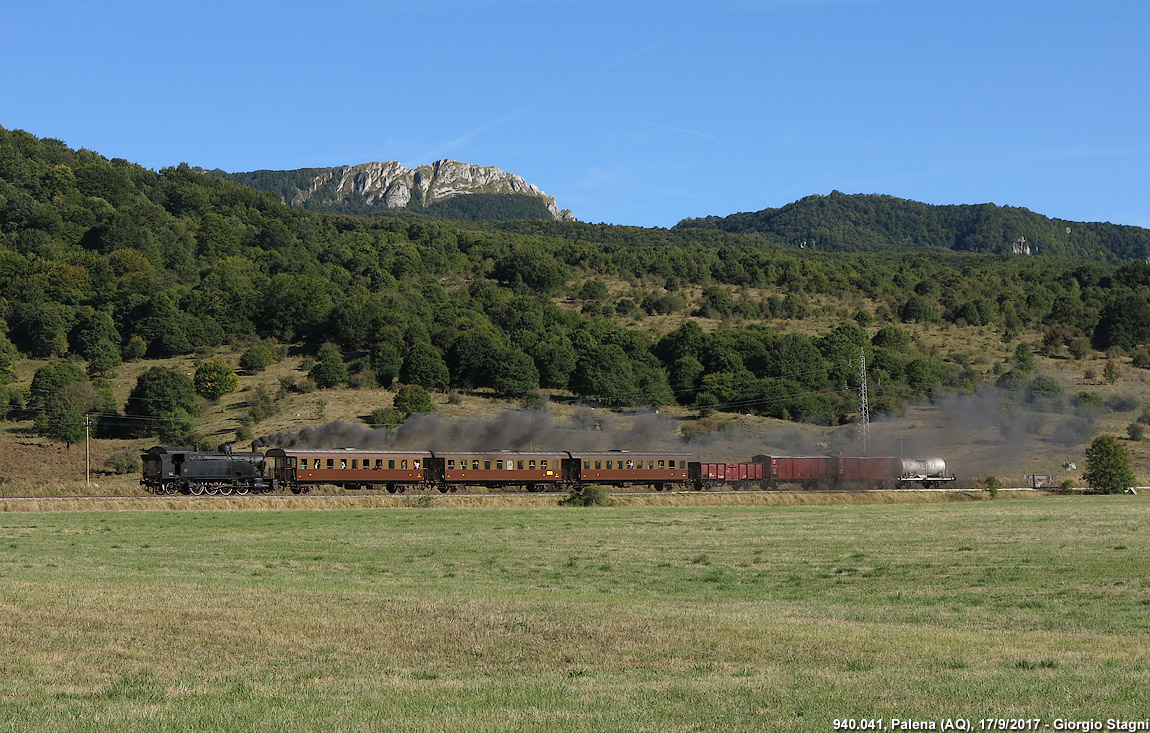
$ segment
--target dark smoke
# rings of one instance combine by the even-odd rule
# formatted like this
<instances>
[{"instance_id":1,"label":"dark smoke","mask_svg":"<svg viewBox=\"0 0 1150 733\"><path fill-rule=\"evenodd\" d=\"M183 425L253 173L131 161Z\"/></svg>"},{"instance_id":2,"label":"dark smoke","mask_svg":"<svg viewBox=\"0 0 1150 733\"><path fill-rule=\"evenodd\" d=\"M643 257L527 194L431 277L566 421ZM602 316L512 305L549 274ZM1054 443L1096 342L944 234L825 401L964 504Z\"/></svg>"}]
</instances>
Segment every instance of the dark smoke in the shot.
<instances>
[{"instance_id":1,"label":"dark smoke","mask_svg":"<svg viewBox=\"0 0 1150 733\"><path fill-rule=\"evenodd\" d=\"M710 462L747 462L755 455L864 455L915 458L942 457L959 478L973 480L988 475L1021 477L1028 473L1057 473L1065 461L1082 461L1082 452L1091 435L1094 415L1066 397L1035 401L1018 391L988 388L976 392L937 396L931 404L909 405L904 414L896 416L872 415L867 452L863 451L856 425L831 426L771 422L768 426L754 418L714 421L721 428L712 432L687 430L700 422L669 419L656 413L629 415L582 407L569 420L556 420L549 412L534 410L507 410L495 416L451 419L435 415L414 415L396 430L373 429L339 420L304 430L267 435L255 440L253 447L344 448L387 450L457 450L582 451L629 450L684 451Z\"/></svg>"},{"instance_id":2,"label":"dark smoke","mask_svg":"<svg viewBox=\"0 0 1150 733\"><path fill-rule=\"evenodd\" d=\"M488 418L472 417L449 419L434 415L414 415L395 430L373 429L341 421L336 421L297 432L282 432L261 437L252 444L256 447L345 448L385 450L535 450L657 450L676 451L684 449L684 443L676 433L677 423L653 413L640 415L628 421L602 411L581 411L570 421L557 423L549 413L535 410L506 410L497 416Z\"/></svg>"}]
</instances>

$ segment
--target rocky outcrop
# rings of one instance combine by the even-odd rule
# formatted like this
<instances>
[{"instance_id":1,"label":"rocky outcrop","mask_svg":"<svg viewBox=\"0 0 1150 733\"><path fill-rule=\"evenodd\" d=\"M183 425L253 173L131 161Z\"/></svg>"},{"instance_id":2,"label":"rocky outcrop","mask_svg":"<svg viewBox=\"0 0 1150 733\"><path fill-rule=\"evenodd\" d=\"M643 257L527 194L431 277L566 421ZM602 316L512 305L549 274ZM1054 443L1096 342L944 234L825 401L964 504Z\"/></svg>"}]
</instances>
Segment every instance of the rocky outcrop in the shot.
<instances>
[{"instance_id":1,"label":"rocky outcrop","mask_svg":"<svg viewBox=\"0 0 1150 733\"><path fill-rule=\"evenodd\" d=\"M480 193L493 194L524 194L541 198L554 218L560 220L575 220L570 210L559 210L554 199L520 177L491 166L483 166L445 159L412 169L395 161L370 163L326 169L314 178L306 189L302 188L289 204L299 206L318 196L321 204L336 204L354 200L365 201L368 205L397 209L407 208L416 195L425 207L456 196Z\"/></svg>"}]
</instances>

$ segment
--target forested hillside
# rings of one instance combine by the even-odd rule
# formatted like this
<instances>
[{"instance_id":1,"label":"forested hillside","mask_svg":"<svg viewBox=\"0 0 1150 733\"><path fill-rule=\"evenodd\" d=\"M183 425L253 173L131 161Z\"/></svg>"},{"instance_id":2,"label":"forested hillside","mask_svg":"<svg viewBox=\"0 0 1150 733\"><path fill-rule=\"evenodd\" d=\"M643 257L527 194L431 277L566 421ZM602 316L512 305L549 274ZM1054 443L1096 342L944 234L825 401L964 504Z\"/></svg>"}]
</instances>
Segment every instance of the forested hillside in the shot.
<instances>
[{"instance_id":1,"label":"forested hillside","mask_svg":"<svg viewBox=\"0 0 1150 733\"><path fill-rule=\"evenodd\" d=\"M777 241L824 251L883 251L937 247L968 252L1011 254L1016 248L1039 254L1070 255L1115 262L1133 259L1145 260L1150 254L1150 229L1104 223L1085 223L1051 219L1022 208L998 206L991 204L935 206L882 195L846 195L836 191L827 196L813 195L783 207L727 216L683 220L675 229L702 228L741 233L761 233Z\"/></svg>"},{"instance_id":2,"label":"forested hillside","mask_svg":"<svg viewBox=\"0 0 1150 733\"><path fill-rule=\"evenodd\" d=\"M536 390L552 390L616 407L679 404L830 424L853 417L860 350L873 377L871 405L886 411L939 389L970 390L986 376L947 352L910 337L917 324L997 329L1008 344L1023 330L1040 331L1049 350L1141 349L1150 337L1150 264L1121 264L1041 255L1027 258L946 251L875 254L802 251L764 239L706 229L651 230L560 222L452 223L412 214L352 217L289 209L276 196L198 172L186 165L155 171L21 132L0 129L0 379L0 406L16 417L36 417L47 435L54 415L70 420L85 412L163 417L185 432L194 429L191 379L155 373L127 405L112 402L105 380L124 361L196 353L206 365L224 343L244 350L244 369L257 370L292 346L316 357L308 379L284 389L401 385L535 399ZM52 360L30 385L12 384L14 361L25 356ZM194 388L209 399L236 364L216 364Z\"/></svg>"}]
</instances>

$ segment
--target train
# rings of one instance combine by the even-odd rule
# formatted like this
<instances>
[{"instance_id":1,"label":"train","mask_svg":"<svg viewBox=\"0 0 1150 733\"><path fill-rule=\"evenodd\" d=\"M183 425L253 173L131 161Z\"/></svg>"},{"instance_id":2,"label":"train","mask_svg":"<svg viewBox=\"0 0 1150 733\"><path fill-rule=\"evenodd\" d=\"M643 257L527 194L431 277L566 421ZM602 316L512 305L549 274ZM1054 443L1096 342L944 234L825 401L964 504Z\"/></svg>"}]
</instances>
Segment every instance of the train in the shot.
<instances>
[{"instance_id":1,"label":"train","mask_svg":"<svg viewBox=\"0 0 1150 733\"><path fill-rule=\"evenodd\" d=\"M455 492L462 490L524 490L528 492L580 492L589 484L619 489L639 487L657 491L704 490L847 490L908 488L917 484L930 489L956 480L943 459L854 456L781 456L760 454L743 463L705 462L686 452L612 450L606 451L461 451L268 448L265 452L235 452L226 444L215 451L200 451L181 447L155 446L142 454L142 487L155 494L224 495L265 493L283 490L302 495L323 484L345 489L399 493L424 491Z\"/></svg>"}]
</instances>

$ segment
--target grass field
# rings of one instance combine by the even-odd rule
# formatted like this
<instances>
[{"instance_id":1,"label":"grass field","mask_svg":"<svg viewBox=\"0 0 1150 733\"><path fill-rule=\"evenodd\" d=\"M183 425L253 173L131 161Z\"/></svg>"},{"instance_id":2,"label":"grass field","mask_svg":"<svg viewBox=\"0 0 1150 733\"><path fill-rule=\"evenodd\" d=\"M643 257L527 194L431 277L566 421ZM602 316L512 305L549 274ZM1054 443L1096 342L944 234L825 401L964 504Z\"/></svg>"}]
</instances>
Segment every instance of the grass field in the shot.
<instances>
[{"instance_id":1,"label":"grass field","mask_svg":"<svg viewBox=\"0 0 1150 733\"><path fill-rule=\"evenodd\" d=\"M1005 717L1145 719L1150 669L1149 501L1118 495L904 505L765 507L620 507L593 509L362 509L327 511L200 511L1 514L0 529L0 730L463 730L830 731L835 717L923 719Z\"/></svg>"}]
</instances>

